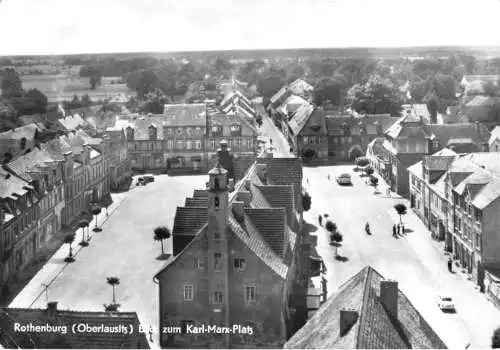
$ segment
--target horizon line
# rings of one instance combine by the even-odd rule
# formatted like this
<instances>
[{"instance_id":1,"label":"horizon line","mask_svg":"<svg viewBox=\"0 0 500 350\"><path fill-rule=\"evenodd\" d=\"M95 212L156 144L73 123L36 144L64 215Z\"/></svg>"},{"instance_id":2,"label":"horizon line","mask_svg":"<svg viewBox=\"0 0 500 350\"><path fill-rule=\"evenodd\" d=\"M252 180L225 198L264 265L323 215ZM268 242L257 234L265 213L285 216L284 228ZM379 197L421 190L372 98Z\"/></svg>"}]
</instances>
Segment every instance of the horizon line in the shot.
<instances>
[{"instance_id":1,"label":"horizon line","mask_svg":"<svg viewBox=\"0 0 500 350\"><path fill-rule=\"evenodd\" d=\"M15 58L18 57L29 57L33 56L38 57L69 56L98 55L112 55L135 54L175 54L198 53L228 53L242 51L280 51L303 50L329 50L333 49L350 50L357 50L361 49L368 50L373 49L377 50L382 49L391 49L395 50L400 49L420 49L424 48L461 49L479 49L484 48L495 49L500 49L500 45L422 45L414 46L411 45L407 46L363 46L323 47L269 48L243 49L209 49L211 50L203 49L177 50L167 51L130 51L108 52L94 52L72 53L51 53L11 54L0 54L0 58L9 57Z\"/></svg>"}]
</instances>

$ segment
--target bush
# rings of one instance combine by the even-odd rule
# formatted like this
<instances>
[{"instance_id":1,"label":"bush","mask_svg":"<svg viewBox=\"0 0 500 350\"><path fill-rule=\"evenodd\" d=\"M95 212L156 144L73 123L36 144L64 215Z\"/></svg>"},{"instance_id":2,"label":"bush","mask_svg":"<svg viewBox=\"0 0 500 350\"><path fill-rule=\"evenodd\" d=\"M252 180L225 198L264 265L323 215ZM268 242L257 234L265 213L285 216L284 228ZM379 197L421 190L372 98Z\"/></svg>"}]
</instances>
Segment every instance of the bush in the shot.
<instances>
[{"instance_id":1,"label":"bush","mask_svg":"<svg viewBox=\"0 0 500 350\"><path fill-rule=\"evenodd\" d=\"M330 220L328 220L325 225L325 227L328 232L333 233L337 231L337 225Z\"/></svg>"},{"instance_id":2,"label":"bush","mask_svg":"<svg viewBox=\"0 0 500 350\"><path fill-rule=\"evenodd\" d=\"M343 237L342 234L336 231L335 232L331 234L331 240L336 243L341 243L343 241Z\"/></svg>"},{"instance_id":3,"label":"bush","mask_svg":"<svg viewBox=\"0 0 500 350\"><path fill-rule=\"evenodd\" d=\"M362 168L369 165L370 163L368 158L364 157L360 157L356 159L356 164L358 167L362 167Z\"/></svg>"},{"instance_id":4,"label":"bush","mask_svg":"<svg viewBox=\"0 0 500 350\"><path fill-rule=\"evenodd\" d=\"M310 160L311 159L316 155L316 153L314 149L308 148L302 152L302 156Z\"/></svg>"},{"instance_id":5,"label":"bush","mask_svg":"<svg viewBox=\"0 0 500 350\"><path fill-rule=\"evenodd\" d=\"M312 202L311 196L307 193L309 192L305 192L302 196L302 206L304 211L306 211L310 210Z\"/></svg>"},{"instance_id":6,"label":"bush","mask_svg":"<svg viewBox=\"0 0 500 350\"><path fill-rule=\"evenodd\" d=\"M370 166L369 166L365 169L365 173L370 176L371 175L374 173L374 169Z\"/></svg>"},{"instance_id":7,"label":"bush","mask_svg":"<svg viewBox=\"0 0 500 350\"><path fill-rule=\"evenodd\" d=\"M494 330L491 341L491 346L493 349L500 348L500 327L498 327Z\"/></svg>"},{"instance_id":8,"label":"bush","mask_svg":"<svg viewBox=\"0 0 500 350\"><path fill-rule=\"evenodd\" d=\"M370 181L373 186L377 186L378 184L379 179L377 177L373 176L371 176L370 179Z\"/></svg>"}]
</instances>

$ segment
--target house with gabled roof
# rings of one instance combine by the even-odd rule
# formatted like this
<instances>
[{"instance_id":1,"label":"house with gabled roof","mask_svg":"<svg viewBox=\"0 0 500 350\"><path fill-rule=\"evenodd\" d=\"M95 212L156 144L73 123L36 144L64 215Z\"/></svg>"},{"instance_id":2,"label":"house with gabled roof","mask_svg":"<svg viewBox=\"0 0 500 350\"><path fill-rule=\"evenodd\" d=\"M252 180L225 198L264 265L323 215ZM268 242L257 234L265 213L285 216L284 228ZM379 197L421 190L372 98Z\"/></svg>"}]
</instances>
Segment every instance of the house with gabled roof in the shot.
<instances>
[{"instance_id":1,"label":"house with gabled roof","mask_svg":"<svg viewBox=\"0 0 500 350\"><path fill-rule=\"evenodd\" d=\"M399 288L397 281L387 279L371 266L367 266L343 284L334 295L330 297L304 326L287 341L284 348L289 349L438 349L447 349L446 345L407 297Z\"/></svg>"},{"instance_id":2,"label":"house with gabled roof","mask_svg":"<svg viewBox=\"0 0 500 350\"><path fill-rule=\"evenodd\" d=\"M228 173L219 163L210 171L206 189L195 191L194 197L186 199L186 206L178 208L174 222L173 235L174 257L156 274L155 279L159 285L160 322L159 327L172 326L180 327L180 332L162 335L160 341L161 347L216 347L220 348L281 347L285 342L291 326L291 306L294 301L293 289L296 282L297 246L300 242L302 168L300 158L258 158L248 171L245 177L235 185ZM236 329L230 334L194 334L188 332L204 325L233 327L238 325L251 330L252 334Z\"/></svg>"},{"instance_id":3,"label":"house with gabled roof","mask_svg":"<svg viewBox=\"0 0 500 350\"><path fill-rule=\"evenodd\" d=\"M22 308L0 308L0 327L2 331L0 335L0 345L6 348L25 348L48 349L52 348L95 349L150 349L145 333L139 331L140 323L136 312L104 312L61 310L57 310L57 302L49 302L46 309Z\"/></svg>"},{"instance_id":4,"label":"house with gabled roof","mask_svg":"<svg viewBox=\"0 0 500 350\"><path fill-rule=\"evenodd\" d=\"M496 112L500 106L500 97L482 96L478 95L471 100L465 104L461 111L467 118L469 122L493 122L497 121L498 115L497 117Z\"/></svg>"},{"instance_id":5,"label":"house with gabled roof","mask_svg":"<svg viewBox=\"0 0 500 350\"><path fill-rule=\"evenodd\" d=\"M24 153L29 150L33 149L37 143L37 138L40 131L42 130L41 127L34 123L26 125L0 133L0 158L2 162L9 161L19 155Z\"/></svg>"},{"instance_id":6,"label":"house with gabled roof","mask_svg":"<svg viewBox=\"0 0 500 350\"><path fill-rule=\"evenodd\" d=\"M296 79L296 80L289 84L289 88L293 94L300 96L308 96L314 89L314 87L301 78Z\"/></svg>"}]
</instances>

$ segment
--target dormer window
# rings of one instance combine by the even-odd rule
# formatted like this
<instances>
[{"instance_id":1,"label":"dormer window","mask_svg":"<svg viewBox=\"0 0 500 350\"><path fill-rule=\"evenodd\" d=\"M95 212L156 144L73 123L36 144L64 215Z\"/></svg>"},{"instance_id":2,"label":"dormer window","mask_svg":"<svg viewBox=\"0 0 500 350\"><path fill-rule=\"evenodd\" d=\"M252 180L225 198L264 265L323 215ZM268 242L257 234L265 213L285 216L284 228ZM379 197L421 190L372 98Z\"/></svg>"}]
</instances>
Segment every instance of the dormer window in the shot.
<instances>
[{"instance_id":1,"label":"dormer window","mask_svg":"<svg viewBox=\"0 0 500 350\"><path fill-rule=\"evenodd\" d=\"M200 127L196 127L195 130L195 134L200 135L201 133L201 128Z\"/></svg>"},{"instance_id":2,"label":"dormer window","mask_svg":"<svg viewBox=\"0 0 500 350\"><path fill-rule=\"evenodd\" d=\"M149 128L149 139L152 140L156 140L157 138L157 130L156 126L152 125L150 125Z\"/></svg>"},{"instance_id":3,"label":"dormer window","mask_svg":"<svg viewBox=\"0 0 500 350\"><path fill-rule=\"evenodd\" d=\"M167 128L167 133L168 135L172 135L173 133L173 132L172 128Z\"/></svg>"},{"instance_id":4,"label":"dormer window","mask_svg":"<svg viewBox=\"0 0 500 350\"><path fill-rule=\"evenodd\" d=\"M192 134L192 128L188 127L186 130L186 134L189 136L193 135Z\"/></svg>"},{"instance_id":5,"label":"dormer window","mask_svg":"<svg viewBox=\"0 0 500 350\"><path fill-rule=\"evenodd\" d=\"M439 144L438 140L434 140L432 143L432 145L433 149L437 149L439 148Z\"/></svg>"},{"instance_id":6,"label":"dormer window","mask_svg":"<svg viewBox=\"0 0 500 350\"><path fill-rule=\"evenodd\" d=\"M178 128L177 130L177 134L180 135L182 134L182 128Z\"/></svg>"},{"instance_id":7,"label":"dormer window","mask_svg":"<svg viewBox=\"0 0 500 350\"><path fill-rule=\"evenodd\" d=\"M212 135L215 136L222 136L222 132L223 130L221 125L220 125L217 124L212 126Z\"/></svg>"}]
</instances>

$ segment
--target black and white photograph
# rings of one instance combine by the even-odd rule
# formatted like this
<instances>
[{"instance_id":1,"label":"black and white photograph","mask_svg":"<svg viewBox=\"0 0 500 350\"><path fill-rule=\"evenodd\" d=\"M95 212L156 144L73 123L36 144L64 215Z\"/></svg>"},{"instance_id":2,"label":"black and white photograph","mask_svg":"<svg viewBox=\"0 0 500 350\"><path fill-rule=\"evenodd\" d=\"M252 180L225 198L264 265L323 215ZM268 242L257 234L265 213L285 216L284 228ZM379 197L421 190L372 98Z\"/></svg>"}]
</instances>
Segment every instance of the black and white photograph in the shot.
<instances>
[{"instance_id":1,"label":"black and white photograph","mask_svg":"<svg viewBox=\"0 0 500 350\"><path fill-rule=\"evenodd\" d=\"M500 348L500 0L0 0L0 348L11 349L478 349Z\"/></svg>"}]
</instances>

